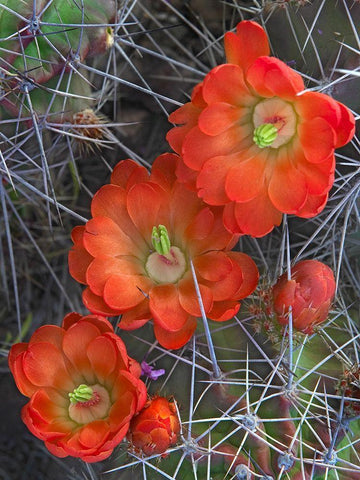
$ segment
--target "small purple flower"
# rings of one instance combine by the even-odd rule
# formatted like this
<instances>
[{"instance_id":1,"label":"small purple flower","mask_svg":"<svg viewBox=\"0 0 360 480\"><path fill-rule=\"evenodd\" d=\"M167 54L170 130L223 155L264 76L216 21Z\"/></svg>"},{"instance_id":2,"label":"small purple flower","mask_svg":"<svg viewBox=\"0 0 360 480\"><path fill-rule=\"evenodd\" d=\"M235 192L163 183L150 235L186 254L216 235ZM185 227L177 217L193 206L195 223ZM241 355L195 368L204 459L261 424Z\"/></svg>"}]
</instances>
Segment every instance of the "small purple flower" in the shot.
<instances>
[{"instance_id":1,"label":"small purple flower","mask_svg":"<svg viewBox=\"0 0 360 480\"><path fill-rule=\"evenodd\" d=\"M161 369L155 370L154 367L150 366L144 359L141 363L141 375L147 377L151 380L156 380L161 376L165 374L165 370Z\"/></svg>"}]
</instances>

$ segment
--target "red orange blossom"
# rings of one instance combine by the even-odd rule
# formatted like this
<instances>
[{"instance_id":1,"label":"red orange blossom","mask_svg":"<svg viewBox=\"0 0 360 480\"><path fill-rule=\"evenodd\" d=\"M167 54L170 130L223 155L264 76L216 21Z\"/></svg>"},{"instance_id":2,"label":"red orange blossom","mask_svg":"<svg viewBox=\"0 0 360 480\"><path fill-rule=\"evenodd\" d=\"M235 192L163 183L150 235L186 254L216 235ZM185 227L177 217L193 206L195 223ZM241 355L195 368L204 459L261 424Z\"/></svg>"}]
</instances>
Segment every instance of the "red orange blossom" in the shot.
<instances>
[{"instance_id":1,"label":"red orange blossom","mask_svg":"<svg viewBox=\"0 0 360 480\"><path fill-rule=\"evenodd\" d=\"M269 55L269 44L264 30L256 22L244 21L238 24L236 33L228 32L225 36L225 49L228 62L211 70L193 92L192 100L171 114L168 120L181 125L169 131L167 138L173 149L184 158L177 171L179 179L196 189L199 195L209 205L224 205L223 219L226 226L231 232L261 237L281 223L283 213L294 214L307 219L316 215L325 207L329 191L333 183L335 166L334 150L350 141L354 133L354 117L345 106L324 94L310 91L300 94L305 89L301 76L281 61Z\"/></svg>"},{"instance_id":2,"label":"red orange blossom","mask_svg":"<svg viewBox=\"0 0 360 480\"><path fill-rule=\"evenodd\" d=\"M210 319L221 321L230 319L239 310L239 300L249 295L255 289L258 279L258 271L253 261L243 253L229 251L237 239L224 228L220 209L207 207L197 195L176 181L175 171L178 159L175 154L164 154L154 161L150 178L146 169L129 160L122 161L115 168L111 177L111 184L103 186L93 198L91 208L93 218L83 226L75 227L71 235L75 244L69 255L70 274L78 281L88 286L83 293L83 300L88 309L94 313L106 315L122 315L120 328L131 330L143 326L149 319L153 318L155 336L164 348L180 348L190 339L196 327L196 317L201 315L191 270L191 260L195 269L206 314Z\"/></svg>"},{"instance_id":3,"label":"red orange blossom","mask_svg":"<svg viewBox=\"0 0 360 480\"><path fill-rule=\"evenodd\" d=\"M144 383L139 378L141 370L137 362L128 357L124 343L114 332L112 326L106 319L92 315L83 317L76 313L71 313L64 318L62 327L46 325L35 331L28 343L20 343L12 346L9 356L9 366L21 393L31 399L22 409L22 419L32 433L43 441L51 453L58 457L75 456L87 462L96 462L107 458L126 435L133 416L142 409L146 401L147 392Z\"/></svg>"}]
</instances>

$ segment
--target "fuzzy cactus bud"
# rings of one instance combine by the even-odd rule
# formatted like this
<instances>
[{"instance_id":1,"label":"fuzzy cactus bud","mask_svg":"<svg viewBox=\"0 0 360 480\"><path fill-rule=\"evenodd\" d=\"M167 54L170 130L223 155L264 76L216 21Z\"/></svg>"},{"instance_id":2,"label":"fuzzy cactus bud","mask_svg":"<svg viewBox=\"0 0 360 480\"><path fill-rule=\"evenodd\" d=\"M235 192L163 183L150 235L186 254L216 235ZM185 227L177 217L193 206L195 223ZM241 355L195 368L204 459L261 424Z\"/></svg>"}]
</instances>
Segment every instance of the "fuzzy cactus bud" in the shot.
<instances>
[{"instance_id":1,"label":"fuzzy cactus bud","mask_svg":"<svg viewBox=\"0 0 360 480\"><path fill-rule=\"evenodd\" d=\"M155 397L147 403L142 411L131 422L128 434L128 439L134 448L141 451L146 455L160 454L164 454L168 448L176 443L180 429L180 424L174 403L169 401L163 397Z\"/></svg>"},{"instance_id":2,"label":"fuzzy cactus bud","mask_svg":"<svg viewBox=\"0 0 360 480\"><path fill-rule=\"evenodd\" d=\"M315 260L306 260L298 263L292 269L291 279L288 281L286 273L279 278L273 289L273 306L278 322L283 325L288 324L288 317L289 307L292 307L293 324L294 328L305 333L312 333L314 326L324 322L327 318L328 314L335 292L335 281L333 272L327 265Z\"/></svg>"}]
</instances>

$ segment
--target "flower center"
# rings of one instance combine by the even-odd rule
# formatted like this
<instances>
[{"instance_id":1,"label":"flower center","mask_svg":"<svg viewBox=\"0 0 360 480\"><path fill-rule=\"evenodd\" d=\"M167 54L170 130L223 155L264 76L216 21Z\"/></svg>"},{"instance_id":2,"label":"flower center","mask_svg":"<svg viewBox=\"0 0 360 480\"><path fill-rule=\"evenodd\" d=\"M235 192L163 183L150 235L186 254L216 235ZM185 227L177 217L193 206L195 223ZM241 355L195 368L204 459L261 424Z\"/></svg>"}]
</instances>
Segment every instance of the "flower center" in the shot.
<instances>
[{"instance_id":1,"label":"flower center","mask_svg":"<svg viewBox=\"0 0 360 480\"><path fill-rule=\"evenodd\" d=\"M152 233L152 244L157 253L161 255L166 255L169 253L171 245L169 237L168 232L165 226L160 224L158 227L153 226Z\"/></svg>"},{"instance_id":2,"label":"flower center","mask_svg":"<svg viewBox=\"0 0 360 480\"><path fill-rule=\"evenodd\" d=\"M100 419L105 418L108 414L111 404L109 393L103 386L97 384L89 386L82 384L69 393L70 403L68 410L70 418L77 423L84 424Z\"/></svg>"},{"instance_id":3,"label":"flower center","mask_svg":"<svg viewBox=\"0 0 360 480\"><path fill-rule=\"evenodd\" d=\"M269 147L273 148L277 148L289 142L296 133L297 121L297 116L291 104L276 97L263 100L256 105L253 114L254 134L253 138L254 142L261 148Z\"/></svg>"},{"instance_id":4,"label":"flower center","mask_svg":"<svg viewBox=\"0 0 360 480\"><path fill-rule=\"evenodd\" d=\"M278 134L277 128L271 123L266 123L259 126L254 130L254 134L253 139L255 143L260 147L258 148L264 148L272 145Z\"/></svg>"},{"instance_id":5,"label":"flower center","mask_svg":"<svg viewBox=\"0 0 360 480\"><path fill-rule=\"evenodd\" d=\"M145 268L149 276L154 282L162 284L169 283L175 283L182 278L187 268L185 255L178 247L174 246L169 249L168 254L160 254L156 252L149 255L146 262Z\"/></svg>"}]
</instances>

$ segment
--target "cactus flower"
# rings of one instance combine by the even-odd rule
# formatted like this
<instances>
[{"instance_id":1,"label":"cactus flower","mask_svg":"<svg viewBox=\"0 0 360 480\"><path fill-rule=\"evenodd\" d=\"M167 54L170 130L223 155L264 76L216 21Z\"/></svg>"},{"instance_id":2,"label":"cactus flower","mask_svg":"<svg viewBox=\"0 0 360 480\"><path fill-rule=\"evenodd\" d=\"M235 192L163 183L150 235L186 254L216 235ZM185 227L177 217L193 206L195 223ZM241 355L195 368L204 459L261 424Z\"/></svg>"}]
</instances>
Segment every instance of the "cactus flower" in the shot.
<instances>
[{"instance_id":1,"label":"cactus flower","mask_svg":"<svg viewBox=\"0 0 360 480\"><path fill-rule=\"evenodd\" d=\"M206 314L211 320L222 321L232 318L239 308L239 300L249 295L257 285L258 271L252 259L243 253L229 251L237 238L224 228L220 209L207 207L195 193L187 189L176 180L175 171L178 159L175 154L164 154L154 162L150 178L146 169L129 160L120 162L115 168L111 178L111 184L103 186L93 198L91 208L93 218L83 226L75 227L72 233L74 246L69 255L70 274L78 281L88 286L83 293L83 301L91 312L104 315L122 315L120 328L131 330L141 327L150 319L154 319L154 331L157 339L164 348L180 348L190 339L196 327L196 320L201 314L190 263L193 262Z\"/></svg>"},{"instance_id":2,"label":"cactus flower","mask_svg":"<svg viewBox=\"0 0 360 480\"><path fill-rule=\"evenodd\" d=\"M71 456L80 458L86 462L96 462L107 458L127 434L131 418L142 409L146 401L147 390L144 384L139 378L141 370L137 362L128 357L124 343L114 332L110 323L104 318L90 315L83 317L75 312L65 316L62 326L45 325L36 330L28 343L19 343L12 346L9 356L9 365L20 392L31 399L22 409L22 419L32 433L43 441L50 452L59 457Z\"/></svg>"},{"instance_id":3,"label":"cactus flower","mask_svg":"<svg viewBox=\"0 0 360 480\"><path fill-rule=\"evenodd\" d=\"M292 268L291 275L291 280L288 280L286 273L281 276L273 288L273 306L278 320L280 324L285 325L288 323L288 315L289 307L292 307L293 324L294 328L305 333L312 333L314 326L324 322L327 318L328 314L335 292L335 281L333 272L327 265L315 260L305 260L298 263Z\"/></svg>"},{"instance_id":4,"label":"cactus flower","mask_svg":"<svg viewBox=\"0 0 360 480\"><path fill-rule=\"evenodd\" d=\"M172 148L181 155L183 161L179 166L177 172L179 180L196 190L198 194L207 204L222 206L224 223L231 232L261 237L281 223L283 213L292 214L305 218L313 217L322 211L327 201L329 191L334 181L335 160L334 149L345 145L355 135L354 118L348 108L325 94L310 91L304 92L304 84L300 75L277 58L269 56L269 46L267 36L261 26L251 20L238 23L237 33L229 32L225 34L225 49L228 62L212 69L194 89L191 100L170 115L169 120L178 125L169 132L167 138Z\"/></svg>"},{"instance_id":5,"label":"cactus flower","mask_svg":"<svg viewBox=\"0 0 360 480\"><path fill-rule=\"evenodd\" d=\"M143 410L136 416L132 419L127 437L134 448L141 451L146 455L160 454L164 454L168 448L176 443L180 429L180 424L174 403L169 401L163 397L156 397L149 401Z\"/></svg>"}]
</instances>

